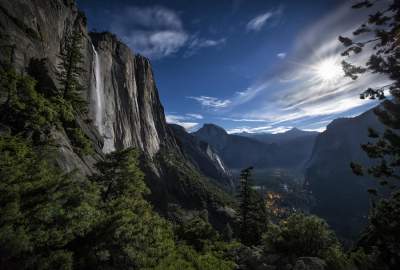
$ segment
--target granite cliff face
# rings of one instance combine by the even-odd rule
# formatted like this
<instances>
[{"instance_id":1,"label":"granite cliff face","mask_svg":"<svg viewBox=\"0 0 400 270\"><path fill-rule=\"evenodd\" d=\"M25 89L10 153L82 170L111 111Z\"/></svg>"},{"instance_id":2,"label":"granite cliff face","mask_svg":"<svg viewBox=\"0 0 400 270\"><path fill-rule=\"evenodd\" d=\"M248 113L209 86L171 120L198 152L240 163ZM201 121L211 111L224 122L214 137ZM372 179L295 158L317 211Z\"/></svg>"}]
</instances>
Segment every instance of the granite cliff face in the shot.
<instances>
[{"instance_id":1,"label":"granite cliff face","mask_svg":"<svg viewBox=\"0 0 400 270\"><path fill-rule=\"evenodd\" d=\"M55 128L50 132L57 150L56 161L65 172L76 170L83 176L92 174L95 170L93 165L111 151L134 147L143 151L143 168L146 172L148 184L152 190L151 200L160 211L168 211L170 203L188 209L208 209L216 218L221 217L222 200L217 199L217 192L211 192L209 186L213 183L196 170L196 166L186 159L178 145L172 132L166 124L163 108L159 99L158 92L149 60L139 55L136 55L114 35L109 33L87 33L86 18L77 8L73 0L12 0L0 0L0 59L2 63L11 60L12 65L21 73L27 73L37 79L41 86L57 91L59 87L56 73L60 61L59 56L63 42L67 36L74 31L79 31L83 37L82 51L83 57L82 67L85 71L79 79L85 90L82 95L90 105L88 115L78 115L76 120L84 133L89 137L95 147L95 154L83 156L75 152L71 142L63 128ZM38 78L30 72L41 74ZM11 51L11 55L5 51Z\"/></svg>"},{"instance_id":2,"label":"granite cliff face","mask_svg":"<svg viewBox=\"0 0 400 270\"><path fill-rule=\"evenodd\" d=\"M44 1L36 0L28 1L18 0L14 1L0 0L0 62L5 62L11 60L13 66L21 73L30 73L31 70L40 75L40 84L49 89L55 89L59 86L56 78L57 66L60 60L58 56L64 39L74 28L83 34L84 40L82 50L85 56L82 60L85 70L89 70L92 60L91 42L86 30L86 19L78 10L73 1L66 1L58 0ZM102 140L96 131L86 122L83 115L77 119L85 133L95 142L97 155L81 157L74 152L70 140L63 129L53 130L52 135L58 149L57 162L63 170L68 171L76 169L83 175L91 174L93 170L93 164L100 158L101 152L99 146ZM81 83L89 88L90 82L87 76L82 76ZM7 55L10 50L12 55Z\"/></svg>"},{"instance_id":3,"label":"granite cliff face","mask_svg":"<svg viewBox=\"0 0 400 270\"><path fill-rule=\"evenodd\" d=\"M57 88L56 73L61 45L66 36L74 29L79 29L85 39L82 50L84 54L83 65L85 72L81 77L82 82L87 90L84 94L89 104L90 118L93 122L88 124L83 115L80 122L85 133L95 141L97 154L101 156L103 152L108 152L133 146L139 148L151 158L159 151L161 144L174 145L174 140L166 126L163 108L160 102L149 61L142 56L134 55L128 47L119 41L114 35L106 33L98 33L88 34L86 27L86 19L78 10L73 1L52 0L48 1L10 1L0 0L0 11L2 15L0 21L2 41L1 46L13 46L12 61L14 66L22 72L26 72L26 68L36 61L41 61L48 71L48 81L51 87ZM75 156L65 135L56 130L54 135L60 144L60 164L67 169L71 169L75 166L85 174L90 173L93 158L87 157L83 158L87 166L81 164L82 158Z\"/></svg>"},{"instance_id":4,"label":"granite cliff face","mask_svg":"<svg viewBox=\"0 0 400 270\"><path fill-rule=\"evenodd\" d=\"M160 144L174 144L173 140L167 129L163 108L160 102L151 67L149 60L139 55L133 55L130 49L124 44L118 41L114 35L107 33L92 33L90 36L95 48L95 55L97 55L99 63L94 62L96 71L96 65L98 65L99 72L94 72L92 78L97 79L96 76L101 76L101 92L100 101L97 98L91 99L91 105L92 119L95 114L96 106L92 106L97 102L101 103L102 113L101 122L97 127L105 140L103 151L108 152L117 149L122 149L133 146L140 148L152 158L160 149Z\"/></svg>"},{"instance_id":5,"label":"granite cliff face","mask_svg":"<svg viewBox=\"0 0 400 270\"><path fill-rule=\"evenodd\" d=\"M356 162L366 166L371 165L371 161L366 154L361 148L361 144L367 143L373 139L368 137L368 128L371 127L380 132L383 128L372 109L354 118L345 118L337 119L328 125L327 129L317 137L312 155L307 165L306 174L306 185L310 190L315 198L316 202L312 212L326 219L331 226L341 235L345 237L352 238L356 236L367 220L367 216L369 207L369 200L367 189L375 186L376 182L368 177L361 177L354 175L350 167L350 162Z\"/></svg>"}]
</instances>

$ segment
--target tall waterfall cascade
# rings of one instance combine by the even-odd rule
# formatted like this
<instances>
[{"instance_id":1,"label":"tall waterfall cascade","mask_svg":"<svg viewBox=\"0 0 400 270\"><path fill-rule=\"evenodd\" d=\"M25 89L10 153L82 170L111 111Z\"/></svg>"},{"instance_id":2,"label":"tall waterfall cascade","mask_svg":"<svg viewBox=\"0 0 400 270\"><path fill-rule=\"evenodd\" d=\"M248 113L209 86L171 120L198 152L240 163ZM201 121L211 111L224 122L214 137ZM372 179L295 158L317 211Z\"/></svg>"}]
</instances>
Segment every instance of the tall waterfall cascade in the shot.
<instances>
[{"instance_id":1,"label":"tall waterfall cascade","mask_svg":"<svg viewBox=\"0 0 400 270\"><path fill-rule=\"evenodd\" d=\"M93 45L92 46L94 54L94 81L92 84L92 91L91 108L93 112L94 118L94 124L97 129L99 133L104 139L104 144L102 150L105 153L109 153L115 150L112 126L112 123L108 123L106 120L106 112L105 99L103 79L101 69L100 58L98 53Z\"/></svg>"}]
</instances>

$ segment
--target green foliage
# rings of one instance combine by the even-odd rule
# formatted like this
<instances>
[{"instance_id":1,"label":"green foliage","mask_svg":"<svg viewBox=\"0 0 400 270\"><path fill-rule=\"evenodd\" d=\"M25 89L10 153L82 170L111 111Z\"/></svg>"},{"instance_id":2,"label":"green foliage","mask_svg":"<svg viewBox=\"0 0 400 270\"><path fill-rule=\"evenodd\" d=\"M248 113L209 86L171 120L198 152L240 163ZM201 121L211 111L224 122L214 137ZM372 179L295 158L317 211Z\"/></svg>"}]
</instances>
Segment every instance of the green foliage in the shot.
<instances>
[{"instance_id":1,"label":"green foliage","mask_svg":"<svg viewBox=\"0 0 400 270\"><path fill-rule=\"evenodd\" d=\"M100 174L93 177L93 181L101 187L101 199L100 207L103 217L97 228L93 242L89 242L88 249L90 258L94 258L88 266L98 269L110 268L123 269L138 269L155 267L161 259L167 256L174 248L173 234L169 224L153 212L150 205L142 196L149 192L144 183L144 176L138 166L138 151L130 149L110 154L106 159L97 165Z\"/></svg>"},{"instance_id":2,"label":"green foliage","mask_svg":"<svg viewBox=\"0 0 400 270\"><path fill-rule=\"evenodd\" d=\"M242 243L249 246L253 245L257 245L260 243L262 234L265 232L267 225L267 212L264 200L262 198L252 187L251 177L251 173L252 167L246 169L241 172L240 187L239 191L240 207L239 217L240 223L240 239Z\"/></svg>"},{"instance_id":3,"label":"green foliage","mask_svg":"<svg viewBox=\"0 0 400 270\"><path fill-rule=\"evenodd\" d=\"M233 269L234 263L227 258L227 253L234 248L235 244L233 243L227 243L222 241L220 236L207 221L200 217L195 217L180 225L176 230L176 235L179 242L178 249L178 253L186 260L190 262L193 268L188 269Z\"/></svg>"},{"instance_id":4,"label":"green foliage","mask_svg":"<svg viewBox=\"0 0 400 270\"><path fill-rule=\"evenodd\" d=\"M110 154L104 161L98 163L98 173L90 181L77 178L73 175L63 175L48 162L44 151L35 150L30 143L23 139L13 136L0 136L0 191L2 195L0 199L0 268L5 269L233 269L233 263L223 257L227 248L222 242L211 242L218 236L208 223L195 221L188 224L183 231L183 235L189 239L186 244L175 242L175 237L171 225L152 210L151 206L143 197L149 192L144 182L144 174L139 170L138 151L131 149ZM191 247L201 242L203 246ZM188 229L195 224L195 228Z\"/></svg>"},{"instance_id":5,"label":"green foliage","mask_svg":"<svg viewBox=\"0 0 400 270\"><path fill-rule=\"evenodd\" d=\"M347 264L345 256L340 249L340 245L333 232L329 228L325 221L315 216L307 216L303 214L293 214L286 219L281 221L278 225L271 225L268 232L263 235L263 245L266 253L275 253L284 254L293 260L298 257L318 257L325 260L329 266L329 269L342 269Z\"/></svg>"},{"instance_id":6,"label":"green foliage","mask_svg":"<svg viewBox=\"0 0 400 270\"><path fill-rule=\"evenodd\" d=\"M361 239L357 245L362 248L376 267L382 267L378 269L395 269L396 266L400 265L400 192L395 192L390 199L384 199L379 202L376 207L371 213L369 219L369 224Z\"/></svg>"},{"instance_id":7,"label":"green foliage","mask_svg":"<svg viewBox=\"0 0 400 270\"><path fill-rule=\"evenodd\" d=\"M218 234L208 222L199 217L196 217L183 224L178 228L177 233L178 238L185 241L189 245L193 246L197 251L202 251L208 246L219 238Z\"/></svg>"},{"instance_id":8,"label":"green foliage","mask_svg":"<svg viewBox=\"0 0 400 270\"><path fill-rule=\"evenodd\" d=\"M71 34L66 37L59 57L61 61L59 65L58 79L62 87L62 97L73 105L75 109L79 111L86 112L87 110L87 105L86 101L82 98L81 93L84 89L80 82L80 77L84 70L81 66L83 62L83 54L81 53L82 45L82 35L76 28Z\"/></svg>"},{"instance_id":9,"label":"green foliage","mask_svg":"<svg viewBox=\"0 0 400 270\"><path fill-rule=\"evenodd\" d=\"M365 0L355 4L353 8L366 8L375 7L367 21L352 33L356 38L363 35L368 38L362 42L355 42L349 38L341 38L342 43L348 48L343 54L349 56L353 53L362 53L365 45L370 44L372 49L364 52L368 54L368 61L361 69L384 75L390 79L390 83L379 87L369 88L360 95L362 99L367 98L385 100L375 111L379 119L386 127L385 132L378 132L369 128L369 136L373 141L363 145L362 148L370 158L375 160L375 165L368 168L367 173L378 180L386 194L390 194L390 198L377 197L382 194L375 189L367 190L373 197L373 207L370 212L369 223L358 244L358 249L350 255L356 265L362 265L363 269L397 269L400 264L400 226L399 222L400 214L400 198L398 187L400 159L400 136L398 131L400 127L400 77L399 68L400 48L398 40L400 21L400 6L398 1L388 1L383 5L377 5L378 1ZM355 164L351 164L353 171L358 175L363 176L364 174L362 166ZM355 76L359 73L356 66L348 64L348 71ZM391 94L390 99L386 99L386 91ZM362 264L362 260L368 261L368 267Z\"/></svg>"},{"instance_id":10,"label":"green foliage","mask_svg":"<svg viewBox=\"0 0 400 270\"><path fill-rule=\"evenodd\" d=\"M0 268L5 269L72 269L73 254L68 247L76 237L81 237L90 231L93 227L100 214L96 206L98 198L98 189L92 183L80 181L71 175L63 175L50 165L43 153L34 151L32 145L22 138L11 136L0 136L0 191L2 195L0 199L0 253L1 257Z\"/></svg>"},{"instance_id":11,"label":"green foliage","mask_svg":"<svg viewBox=\"0 0 400 270\"><path fill-rule=\"evenodd\" d=\"M199 253L194 250L191 246L185 245L178 245L174 253L169 256L162 261L158 266L153 269L158 270L179 270L183 269L188 270L231 270L235 269L235 264L231 261L225 259L221 256L212 251L207 251L203 253Z\"/></svg>"},{"instance_id":12,"label":"green foliage","mask_svg":"<svg viewBox=\"0 0 400 270\"><path fill-rule=\"evenodd\" d=\"M92 143L83 132L81 128L80 128L75 125L71 126L73 127L66 127L65 129L68 136L76 152L82 155L88 155L93 153L93 147ZM76 122L72 122L73 125Z\"/></svg>"},{"instance_id":13,"label":"green foliage","mask_svg":"<svg viewBox=\"0 0 400 270\"><path fill-rule=\"evenodd\" d=\"M178 237L184 238L185 244L176 243L174 234L171 225L152 210L151 206L143 197L150 192L144 183L144 174L139 168L139 152L133 149L129 149L109 154L104 161L99 162L97 166L99 173L91 179L100 186L101 194L100 209L103 217L97 226L96 232L90 238L86 244L83 268L104 269L233 269L227 267L233 264L224 259L221 253L214 251L215 247L211 240L216 239L217 234L207 222L196 219L182 226L179 230Z\"/></svg>"},{"instance_id":14,"label":"green foliage","mask_svg":"<svg viewBox=\"0 0 400 270\"><path fill-rule=\"evenodd\" d=\"M31 77L17 74L15 70L11 68L0 70L0 92L4 101L0 106L1 118L2 123L12 127L15 132L22 132L31 131L35 133L43 132L46 127L48 128L58 120L58 110L52 103L35 90L36 82Z\"/></svg>"},{"instance_id":15,"label":"green foliage","mask_svg":"<svg viewBox=\"0 0 400 270\"><path fill-rule=\"evenodd\" d=\"M169 192L173 192L175 196L181 196L181 200L187 202L190 207L197 207L201 206L205 209L210 204L230 205L233 204L233 200L231 196L221 189L216 186L206 178L200 174L195 168L173 150L164 148L159 151L154 161L156 166L159 168L163 168L166 174L165 178L166 178L170 181L169 185L164 187ZM168 189L173 185L173 191Z\"/></svg>"},{"instance_id":16,"label":"green foliage","mask_svg":"<svg viewBox=\"0 0 400 270\"><path fill-rule=\"evenodd\" d=\"M22 134L33 138L36 142L41 143L46 140L50 132L51 128L55 126L64 127L71 142L77 152L81 154L91 154L93 147L90 141L77 124L75 119L76 114L71 102L57 95L48 97L45 97L37 87L37 82L28 75L20 75L12 68L4 68L0 70L0 90L2 103L0 106L0 122L5 125L11 128L12 134Z\"/></svg>"},{"instance_id":17,"label":"green foliage","mask_svg":"<svg viewBox=\"0 0 400 270\"><path fill-rule=\"evenodd\" d=\"M369 270L375 270L380 268L376 268L376 266L374 262L376 260L374 259L375 255L373 254L367 255L363 248L357 248L356 250L352 251L349 255L349 262L350 262L352 266L356 267L356 269Z\"/></svg>"},{"instance_id":18,"label":"green foliage","mask_svg":"<svg viewBox=\"0 0 400 270\"><path fill-rule=\"evenodd\" d=\"M353 5L355 9L376 7L366 22L360 25L353 33L355 41L347 37L338 37L346 49L341 55L350 57L355 54L360 54L364 52L368 57L368 61L362 66L356 66L344 61L343 66L346 75L356 80L359 75L368 71L381 74L389 78L392 82L381 86L367 89L359 96L363 99L367 98L374 99L385 100L375 111L378 117L387 129L381 134L373 129L369 129L369 136L373 141L363 145L362 148L370 158L376 160L375 165L367 169L367 173L377 179L382 186L389 187L389 191L394 191L397 187L397 182L400 177L398 174L400 141L400 136L393 130L400 129L400 107L399 103L400 95L400 78L399 67L400 47L397 41L398 37L398 30L400 26L400 19L397 15L400 11L400 7L396 1L387 1L386 5L377 5L378 1L361 1ZM351 167L356 175L362 176L365 175L362 166L352 162ZM369 194L378 195L377 191L371 189ZM389 91L391 98L386 100L386 96ZM363 50L367 47L373 50Z\"/></svg>"}]
</instances>

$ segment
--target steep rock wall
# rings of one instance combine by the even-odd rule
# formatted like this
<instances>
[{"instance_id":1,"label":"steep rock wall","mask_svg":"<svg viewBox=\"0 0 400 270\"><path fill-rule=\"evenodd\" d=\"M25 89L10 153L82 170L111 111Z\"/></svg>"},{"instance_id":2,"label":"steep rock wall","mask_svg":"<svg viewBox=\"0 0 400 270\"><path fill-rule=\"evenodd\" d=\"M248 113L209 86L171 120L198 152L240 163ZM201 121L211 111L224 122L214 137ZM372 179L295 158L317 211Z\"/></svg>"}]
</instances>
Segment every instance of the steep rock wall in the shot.
<instances>
[{"instance_id":1,"label":"steep rock wall","mask_svg":"<svg viewBox=\"0 0 400 270\"><path fill-rule=\"evenodd\" d=\"M104 94L104 113L103 117L104 121L105 132L104 136L106 140L111 140L111 150L118 149L122 149L133 146L140 148L152 158L160 149L160 144L166 144L173 145L174 142L167 128L163 108L160 102L150 63L147 59L139 55L134 55L126 45L120 42L114 35L107 33L91 33L92 40L99 58L102 82Z\"/></svg>"},{"instance_id":2,"label":"steep rock wall","mask_svg":"<svg viewBox=\"0 0 400 270\"><path fill-rule=\"evenodd\" d=\"M62 168L68 171L76 168L83 174L89 174L93 172L93 163L100 158L104 152L131 147L139 147L150 159L160 150L160 144L174 146L175 142L168 130L165 121L164 111L159 99L149 60L139 55L134 55L128 47L119 41L114 35L106 33L88 35L86 24L86 18L79 11L73 1L51 0L47 1L35 0L28 1L22 0L9 1L5 0L0 0L0 27L1 45L0 61L5 62L10 57L7 52L11 50L11 61L19 72L27 72L27 68L34 62L42 61L48 76L47 86L56 89L58 85L56 74L61 46L65 37L75 29L79 29L84 38L82 52L84 56L83 61L84 73L81 77L81 82L87 90L82 94L89 103L90 112L89 117L83 115L78 120L83 130L92 140L97 148L95 156L80 157L73 152L71 144L63 131L55 130L53 135L59 147L59 163ZM96 84L100 79L104 94L102 98L104 130L95 125L96 119L93 109L96 101L93 97ZM100 72L96 71L96 61L100 68ZM94 121L88 124L87 118Z\"/></svg>"}]
</instances>

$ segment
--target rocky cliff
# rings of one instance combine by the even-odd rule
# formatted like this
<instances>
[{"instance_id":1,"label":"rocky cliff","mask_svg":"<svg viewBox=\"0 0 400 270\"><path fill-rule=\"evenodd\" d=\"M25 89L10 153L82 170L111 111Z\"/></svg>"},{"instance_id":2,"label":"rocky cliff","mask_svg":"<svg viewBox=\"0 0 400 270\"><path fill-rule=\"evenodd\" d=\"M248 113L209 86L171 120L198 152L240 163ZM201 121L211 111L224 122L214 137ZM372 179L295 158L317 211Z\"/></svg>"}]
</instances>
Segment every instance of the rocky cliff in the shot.
<instances>
[{"instance_id":1,"label":"rocky cliff","mask_svg":"<svg viewBox=\"0 0 400 270\"><path fill-rule=\"evenodd\" d=\"M0 7L0 61L3 63L10 60L15 68L22 73L27 73L31 71L40 75L41 84L50 89L56 89L58 85L56 75L61 45L68 34L74 29L78 29L83 34L85 41L83 45L85 54L84 65L87 71L92 62L91 42L86 30L86 19L79 11L73 1L54 0L50 1L28 1L18 0L14 1L0 0ZM64 130L53 130L52 135L54 140L57 145L59 154L57 158L58 164L66 171L77 169L81 174L86 175L93 172L93 165L101 153L98 146L101 140L96 131L85 122L83 118L78 120L86 134L95 142L97 155L81 157L74 152L71 143ZM90 80L85 77L81 77L82 83L86 86L90 86Z\"/></svg>"},{"instance_id":2,"label":"rocky cliff","mask_svg":"<svg viewBox=\"0 0 400 270\"><path fill-rule=\"evenodd\" d=\"M92 69L92 81L91 111L93 119L99 107L102 114L97 129L105 139L103 151L107 152L134 146L140 148L152 158L159 151L161 143L173 145L174 141L167 129L163 108L160 102L151 67L149 60L139 55L134 55L128 47L119 41L116 36L108 33L90 33L98 63L97 61L92 62L96 66ZM99 75L101 80L95 88L94 86ZM96 87L99 88L100 95L95 95ZM101 106L95 106L98 102Z\"/></svg>"},{"instance_id":3,"label":"rocky cliff","mask_svg":"<svg viewBox=\"0 0 400 270\"><path fill-rule=\"evenodd\" d=\"M208 209L215 212L222 207L222 199L218 199L218 192L210 191L215 187L183 155L166 123L163 108L159 99L158 92L149 60L134 53L114 35L109 33L88 33L85 16L80 12L72 0L18 0L12 1L0 0L0 48L0 62L11 61L12 65L21 73L27 73L35 78L40 86L58 91L57 69L60 61L59 54L65 39L74 31L80 32L84 40L81 50L83 55L82 64L83 72L79 79L85 89L82 94L89 105L89 114L78 115L76 119L84 133L88 136L95 147L95 153L85 156L75 152L70 139L63 128L53 129L52 136L58 153L56 159L59 166L65 171L77 170L82 176L94 173L94 163L102 159L105 153L130 147L140 148L143 154L143 168L146 172L148 183L153 192L151 200L156 203L156 207L168 211L170 203L190 209Z\"/></svg>"},{"instance_id":4,"label":"rocky cliff","mask_svg":"<svg viewBox=\"0 0 400 270\"><path fill-rule=\"evenodd\" d=\"M366 143L372 139L368 137L368 128L371 127L378 131L383 129L383 127L372 110L370 110L354 118L345 118L337 119L328 125L327 129L317 137L311 158L307 165L306 176L306 184L313 194L316 201L312 212L326 219L331 226L342 236L349 238L355 237L367 220L367 216L369 207L369 201L367 189L375 186L375 181L367 177L361 177L354 175L350 167L350 162L356 162L366 166L371 165L371 161L366 154L361 148L361 144Z\"/></svg>"}]
</instances>

